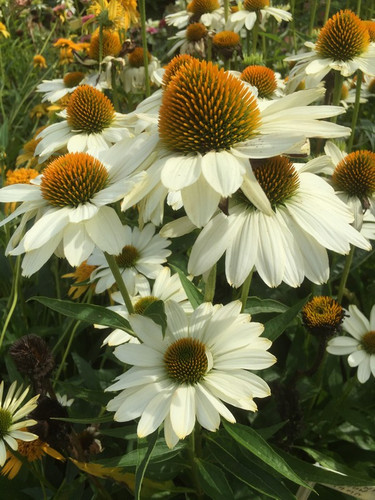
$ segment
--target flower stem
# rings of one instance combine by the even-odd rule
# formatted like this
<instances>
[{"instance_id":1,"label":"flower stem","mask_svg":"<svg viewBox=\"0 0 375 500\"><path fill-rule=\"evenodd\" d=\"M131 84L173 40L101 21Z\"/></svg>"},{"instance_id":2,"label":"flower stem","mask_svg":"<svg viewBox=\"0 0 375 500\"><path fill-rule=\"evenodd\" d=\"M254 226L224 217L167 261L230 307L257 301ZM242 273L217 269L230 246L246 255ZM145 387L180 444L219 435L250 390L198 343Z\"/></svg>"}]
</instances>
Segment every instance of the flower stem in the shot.
<instances>
[{"instance_id":1,"label":"flower stem","mask_svg":"<svg viewBox=\"0 0 375 500\"><path fill-rule=\"evenodd\" d=\"M361 7L361 0L357 0L357 4L356 13L358 17L360 17Z\"/></svg>"},{"instance_id":2,"label":"flower stem","mask_svg":"<svg viewBox=\"0 0 375 500\"><path fill-rule=\"evenodd\" d=\"M101 73L101 67L103 56L103 26L104 25L100 24L99 29L99 73Z\"/></svg>"},{"instance_id":3,"label":"flower stem","mask_svg":"<svg viewBox=\"0 0 375 500\"><path fill-rule=\"evenodd\" d=\"M224 0L224 14L225 24L228 20L229 14L229 2L230 4L229 0Z\"/></svg>"},{"instance_id":4,"label":"flower stem","mask_svg":"<svg viewBox=\"0 0 375 500\"><path fill-rule=\"evenodd\" d=\"M259 24L258 19L253 26L252 35L252 54L255 55L256 53L257 44L258 36Z\"/></svg>"},{"instance_id":5,"label":"flower stem","mask_svg":"<svg viewBox=\"0 0 375 500\"><path fill-rule=\"evenodd\" d=\"M214 265L209 272L205 286L205 290L204 299L205 302L213 302L214 297L215 293L216 279L216 264L214 264Z\"/></svg>"},{"instance_id":6,"label":"flower stem","mask_svg":"<svg viewBox=\"0 0 375 500\"><path fill-rule=\"evenodd\" d=\"M202 499L204 498L202 490L200 484L198 470L196 462L196 442L198 430L198 426L192 431L189 437L188 449L189 459L191 466L191 475L192 481L195 487L196 493L198 499Z\"/></svg>"},{"instance_id":7,"label":"flower stem","mask_svg":"<svg viewBox=\"0 0 375 500\"><path fill-rule=\"evenodd\" d=\"M349 253L346 257L345 264L343 272L341 279L337 296L337 301L341 304L344 293L345 287L349 274L354 254L355 249L354 245L353 247L352 245Z\"/></svg>"},{"instance_id":8,"label":"flower stem","mask_svg":"<svg viewBox=\"0 0 375 500\"><path fill-rule=\"evenodd\" d=\"M252 279L253 271L253 269L252 269L243 284L241 290L241 301L242 305L241 312L243 312L246 306L246 304Z\"/></svg>"},{"instance_id":9,"label":"flower stem","mask_svg":"<svg viewBox=\"0 0 375 500\"><path fill-rule=\"evenodd\" d=\"M352 131L351 130L351 135L348 142L347 151L351 152L353 145L356 127L357 122L359 113L360 101L361 88L362 82L362 72L361 70L357 70L356 92L355 97L355 101L353 111L351 127Z\"/></svg>"},{"instance_id":10,"label":"flower stem","mask_svg":"<svg viewBox=\"0 0 375 500\"><path fill-rule=\"evenodd\" d=\"M65 350L60 364L57 371L53 384L54 387L59 378L64 366L72 344L75 334L81 322L82 321L77 321L73 329L72 330Z\"/></svg>"},{"instance_id":11,"label":"flower stem","mask_svg":"<svg viewBox=\"0 0 375 500\"><path fill-rule=\"evenodd\" d=\"M313 0L310 13L309 33L310 37L312 35L315 23L316 14L317 6L317 0Z\"/></svg>"},{"instance_id":12,"label":"flower stem","mask_svg":"<svg viewBox=\"0 0 375 500\"><path fill-rule=\"evenodd\" d=\"M139 8L141 20L141 30L142 42L144 62L145 80L145 93L146 97L150 96L150 84L148 68L149 61L148 60L148 49L147 45L146 26L146 13L145 0L139 0Z\"/></svg>"},{"instance_id":13,"label":"flower stem","mask_svg":"<svg viewBox=\"0 0 375 500\"><path fill-rule=\"evenodd\" d=\"M126 306L129 313L130 314L134 313L134 309L126 286L122 278L120 270L114 256L104 252L105 257L115 279L116 283L123 298Z\"/></svg>"},{"instance_id":14,"label":"flower stem","mask_svg":"<svg viewBox=\"0 0 375 500\"><path fill-rule=\"evenodd\" d=\"M329 17L330 8L331 4L331 0L327 0L326 3L324 18L324 24L326 23Z\"/></svg>"},{"instance_id":15,"label":"flower stem","mask_svg":"<svg viewBox=\"0 0 375 500\"><path fill-rule=\"evenodd\" d=\"M17 304L18 298L18 293L20 276L21 260L21 256L18 256L16 260L15 269L15 275L13 284L12 288L13 296L9 311L5 320L4 323L0 338L0 351L2 346L5 335L10 321L12 317Z\"/></svg>"}]
</instances>

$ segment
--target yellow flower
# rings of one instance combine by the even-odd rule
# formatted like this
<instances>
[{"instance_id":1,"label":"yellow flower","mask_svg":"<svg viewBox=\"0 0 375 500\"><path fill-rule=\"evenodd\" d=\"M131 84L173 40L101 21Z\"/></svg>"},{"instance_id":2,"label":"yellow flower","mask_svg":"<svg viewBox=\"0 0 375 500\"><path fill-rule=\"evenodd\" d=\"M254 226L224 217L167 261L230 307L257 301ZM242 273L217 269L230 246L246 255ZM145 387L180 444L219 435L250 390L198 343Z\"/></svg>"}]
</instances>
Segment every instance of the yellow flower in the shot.
<instances>
[{"instance_id":1,"label":"yellow flower","mask_svg":"<svg viewBox=\"0 0 375 500\"><path fill-rule=\"evenodd\" d=\"M1 22L0 23L0 34L5 38L6 38L10 37L10 33L7 30L5 25Z\"/></svg>"},{"instance_id":2,"label":"yellow flower","mask_svg":"<svg viewBox=\"0 0 375 500\"><path fill-rule=\"evenodd\" d=\"M76 268L74 272L63 275L62 278L74 278L75 280L74 284L69 288L68 295L72 297L73 300L75 300L82 296L90 287L94 289L96 284L82 284L89 280L91 274L97 266L92 265L88 265L86 259Z\"/></svg>"},{"instance_id":3,"label":"yellow flower","mask_svg":"<svg viewBox=\"0 0 375 500\"><path fill-rule=\"evenodd\" d=\"M58 460L65 461L64 457L47 443L42 441L39 438L29 442L17 440L18 444L18 453L22 456L26 458L28 462L32 462L36 460L40 460L46 454ZM8 479L13 479L18 473L22 466L23 462L15 455L11 451L7 450L7 461L1 470L1 474L8 477ZM26 428L22 429L26 431Z\"/></svg>"},{"instance_id":4,"label":"yellow flower","mask_svg":"<svg viewBox=\"0 0 375 500\"><path fill-rule=\"evenodd\" d=\"M19 168L15 170L11 170L7 171L5 185L22 184L30 184L30 180L38 176L39 172L32 168ZM11 202L5 204L4 209L5 214L7 215L13 212L17 206L17 202Z\"/></svg>"},{"instance_id":5,"label":"yellow flower","mask_svg":"<svg viewBox=\"0 0 375 500\"><path fill-rule=\"evenodd\" d=\"M96 17L101 19L104 25L118 30L121 29L128 30L131 24L134 24L138 21L139 15L137 11L137 4L136 0L95 0L89 8L88 12L95 15Z\"/></svg>"},{"instance_id":6,"label":"yellow flower","mask_svg":"<svg viewBox=\"0 0 375 500\"><path fill-rule=\"evenodd\" d=\"M45 103L41 104L39 104L33 107L31 111L30 112L30 118L32 119L37 118L35 119L39 119L42 117L47 115L48 113L48 105Z\"/></svg>"},{"instance_id":7,"label":"yellow flower","mask_svg":"<svg viewBox=\"0 0 375 500\"><path fill-rule=\"evenodd\" d=\"M71 63L74 61L74 57L72 48L70 47L61 47L60 51L59 60L59 65L66 65Z\"/></svg>"},{"instance_id":8,"label":"yellow flower","mask_svg":"<svg viewBox=\"0 0 375 500\"><path fill-rule=\"evenodd\" d=\"M53 45L54 47L61 48L68 48L76 50L80 50L81 49L80 45L82 45L80 43L76 43L69 39L63 38L59 38Z\"/></svg>"},{"instance_id":9,"label":"yellow flower","mask_svg":"<svg viewBox=\"0 0 375 500\"><path fill-rule=\"evenodd\" d=\"M23 152L17 157L16 162L16 167L20 167L22 165L26 163L25 168L29 169L33 167L37 168L38 164L38 160L35 156L35 149L37 145L41 139L35 139L39 134L45 127L39 127L35 132L31 140L24 144L23 148Z\"/></svg>"},{"instance_id":10,"label":"yellow flower","mask_svg":"<svg viewBox=\"0 0 375 500\"><path fill-rule=\"evenodd\" d=\"M45 59L43 55L38 54L33 57L33 64L34 68L41 68L39 69L47 68L47 64Z\"/></svg>"}]
</instances>

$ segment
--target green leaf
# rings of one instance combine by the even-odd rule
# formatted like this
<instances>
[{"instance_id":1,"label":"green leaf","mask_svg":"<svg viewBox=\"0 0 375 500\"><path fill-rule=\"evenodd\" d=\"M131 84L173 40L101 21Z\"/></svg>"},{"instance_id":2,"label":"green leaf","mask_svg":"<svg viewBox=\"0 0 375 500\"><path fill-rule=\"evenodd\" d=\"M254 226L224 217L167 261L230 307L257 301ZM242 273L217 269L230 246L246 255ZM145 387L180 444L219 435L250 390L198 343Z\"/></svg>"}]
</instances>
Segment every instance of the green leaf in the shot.
<instances>
[{"instance_id":1,"label":"green leaf","mask_svg":"<svg viewBox=\"0 0 375 500\"><path fill-rule=\"evenodd\" d=\"M282 484L280 480L273 477L269 474L267 474L257 466L253 464L247 467L241 462L221 444L211 438L209 444L209 448L216 459L227 471L243 483L266 496L278 500L295 500L295 496Z\"/></svg>"},{"instance_id":2,"label":"green leaf","mask_svg":"<svg viewBox=\"0 0 375 500\"><path fill-rule=\"evenodd\" d=\"M309 299L310 295L305 298L297 303L282 314L275 317L265 323L265 331L263 335L272 341L275 341L285 330L292 321L297 315Z\"/></svg>"},{"instance_id":3,"label":"green leaf","mask_svg":"<svg viewBox=\"0 0 375 500\"><path fill-rule=\"evenodd\" d=\"M187 278L182 270L172 264L170 267L178 273L183 287L188 298L193 308L196 309L200 304L204 302L204 296L200 290Z\"/></svg>"},{"instance_id":4,"label":"green leaf","mask_svg":"<svg viewBox=\"0 0 375 500\"><path fill-rule=\"evenodd\" d=\"M156 324L160 325L164 335L167 324L167 319L165 311L164 302L160 300L150 303L144 311L143 315L148 317L153 320Z\"/></svg>"},{"instance_id":5,"label":"green leaf","mask_svg":"<svg viewBox=\"0 0 375 500\"><path fill-rule=\"evenodd\" d=\"M275 313L273 312L283 313L288 310L288 306L285 305L275 300L271 299L261 299L257 297L249 297L246 302L246 306L243 312L249 313L253 315L261 313Z\"/></svg>"},{"instance_id":6,"label":"green leaf","mask_svg":"<svg viewBox=\"0 0 375 500\"><path fill-rule=\"evenodd\" d=\"M140 460L136 468L135 479L135 487L134 496L135 500L140 500L141 496L141 491L143 479L154 448L156 444L158 438L159 430L157 430L147 437L148 445L147 450L142 459L140 455Z\"/></svg>"},{"instance_id":7,"label":"green leaf","mask_svg":"<svg viewBox=\"0 0 375 500\"><path fill-rule=\"evenodd\" d=\"M213 464L199 459L194 460L197 464L200 481L200 484L203 490L208 496L214 500L227 500L233 497L233 493L227 480L221 469Z\"/></svg>"},{"instance_id":8,"label":"green leaf","mask_svg":"<svg viewBox=\"0 0 375 500\"><path fill-rule=\"evenodd\" d=\"M97 377L97 373L91 366L87 361L80 357L77 353L73 352L72 357L74 361L79 373L83 380L84 384L88 389L97 390L101 390L100 382Z\"/></svg>"},{"instance_id":9,"label":"green leaf","mask_svg":"<svg viewBox=\"0 0 375 500\"><path fill-rule=\"evenodd\" d=\"M318 467L292 456L281 450L279 450L280 455L282 455L285 461L301 476L307 481L323 484L355 486L374 486L375 480L370 477L368 480L351 475L347 475L347 476L326 470L320 467Z\"/></svg>"},{"instance_id":10,"label":"green leaf","mask_svg":"<svg viewBox=\"0 0 375 500\"><path fill-rule=\"evenodd\" d=\"M128 321L118 314L111 310L97 305L77 303L63 300L46 297L38 297L34 296L28 300L34 300L57 312L69 317L92 324L98 324L112 328L118 328L133 334L131 327Z\"/></svg>"},{"instance_id":11,"label":"green leaf","mask_svg":"<svg viewBox=\"0 0 375 500\"><path fill-rule=\"evenodd\" d=\"M146 455L147 447L145 444L139 443L138 449L130 452L125 455L99 460L95 460L95 462L108 467L114 467L118 466L123 467L136 467L140 460L140 456L142 458ZM163 439L158 439L154 447L152 455L150 459L150 463L157 463L166 461L179 454L186 445L183 443L179 443L172 449L168 448L163 437Z\"/></svg>"},{"instance_id":12,"label":"green leaf","mask_svg":"<svg viewBox=\"0 0 375 500\"><path fill-rule=\"evenodd\" d=\"M52 420L55 420L67 422L80 424L89 425L96 423L102 423L113 422L113 416L111 415L105 415L103 416L98 417L76 418L54 417L48 417Z\"/></svg>"},{"instance_id":13,"label":"green leaf","mask_svg":"<svg viewBox=\"0 0 375 500\"><path fill-rule=\"evenodd\" d=\"M239 424L230 424L226 422L223 422L224 428L228 433L236 442L255 455L279 473L288 479L298 484L309 488L309 485L302 480L284 460L281 456L277 454L259 434L253 428Z\"/></svg>"}]
</instances>

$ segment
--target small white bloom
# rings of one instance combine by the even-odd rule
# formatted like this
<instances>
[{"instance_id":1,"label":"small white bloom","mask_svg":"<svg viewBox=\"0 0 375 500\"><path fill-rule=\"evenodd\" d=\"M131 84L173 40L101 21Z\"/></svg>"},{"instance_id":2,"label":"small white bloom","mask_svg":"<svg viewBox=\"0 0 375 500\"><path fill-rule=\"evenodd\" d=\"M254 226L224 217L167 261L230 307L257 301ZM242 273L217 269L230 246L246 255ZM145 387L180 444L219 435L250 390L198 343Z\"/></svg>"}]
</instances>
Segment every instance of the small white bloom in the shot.
<instances>
[{"instance_id":1,"label":"small white bloom","mask_svg":"<svg viewBox=\"0 0 375 500\"><path fill-rule=\"evenodd\" d=\"M328 342L327 350L330 354L339 355L345 355L349 354L348 362L351 367L358 367L357 374L359 382L364 383L370 378L371 374L375 377L375 304L372 308L369 321L364 315L355 305L349 305L349 317L345 317L342 327L351 336L339 336L332 339Z\"/></svg>"},{"instance_id":2,"label":"small white bloom","mask_svg":"<svg viewBox=\"0 0 375 500\"><path fill-rule=\"evenodd\" d=\"M7 394L3 400L4 382L2 381L0 385L0 466L3 466L7 458L6 449L6 444L15 452L18 448L17 440L24 441L31 441L38 439L38 435L27 431L19 430L22 428L29 427L38 423L32 419L22 420L36 408L39 395L35 396L27 402L21 407L22 403L29 392L29 387L24 390L21 385L17 390L17 383L13 382L10 387Z\"/></svg>"},{"instance_id":3,"label":"small white bloom","mask_svg":"<svg viewBox=\"0 0 375 500\"><path fill-rule=\"evenodd\" d=\"M116 260L120 270L121 274L130 294L134 295L140 290L148 286L148 282L146 278L155 279L160 271L164 268L162 266L166 261L167 257L172 253L167 247L171 244L170 240L166 239L155 233L155 226L149 222L142 230L136 227L122 226L118 228L121 236L121 239L124 243L120 251L116 252ZM96 293L100 293L108 289L115 283L115 279L110 269L103 253L99 249L95 249L93 253L86 262L90 265L98 266L93 272L90 277L91 281L97 281L95 289Z\"/></svg>"}]
</instances>

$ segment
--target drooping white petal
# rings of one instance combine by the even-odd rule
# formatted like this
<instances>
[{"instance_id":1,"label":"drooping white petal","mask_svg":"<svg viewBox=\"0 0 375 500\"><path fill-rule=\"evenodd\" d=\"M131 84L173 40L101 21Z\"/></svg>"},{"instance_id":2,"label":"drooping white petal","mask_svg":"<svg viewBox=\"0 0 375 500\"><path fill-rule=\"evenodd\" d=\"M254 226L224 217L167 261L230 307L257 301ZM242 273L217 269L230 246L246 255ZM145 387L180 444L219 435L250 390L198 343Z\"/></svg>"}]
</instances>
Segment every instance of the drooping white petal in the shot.
<instances>
[{"instance_id":1,"label":"drooping white petal","mask_svg":"<svg viewBox=\"0 0 375 500\"><path fill-rule=\"evenodd\" d=\"M196 404L195 403L195 390L193 386L189 385L181 385L175 391L171 400L170 409L170 417L172 426L174 431L181 440L191 433L194 427L195 421Z\"/></svg>"}]
</instances>

